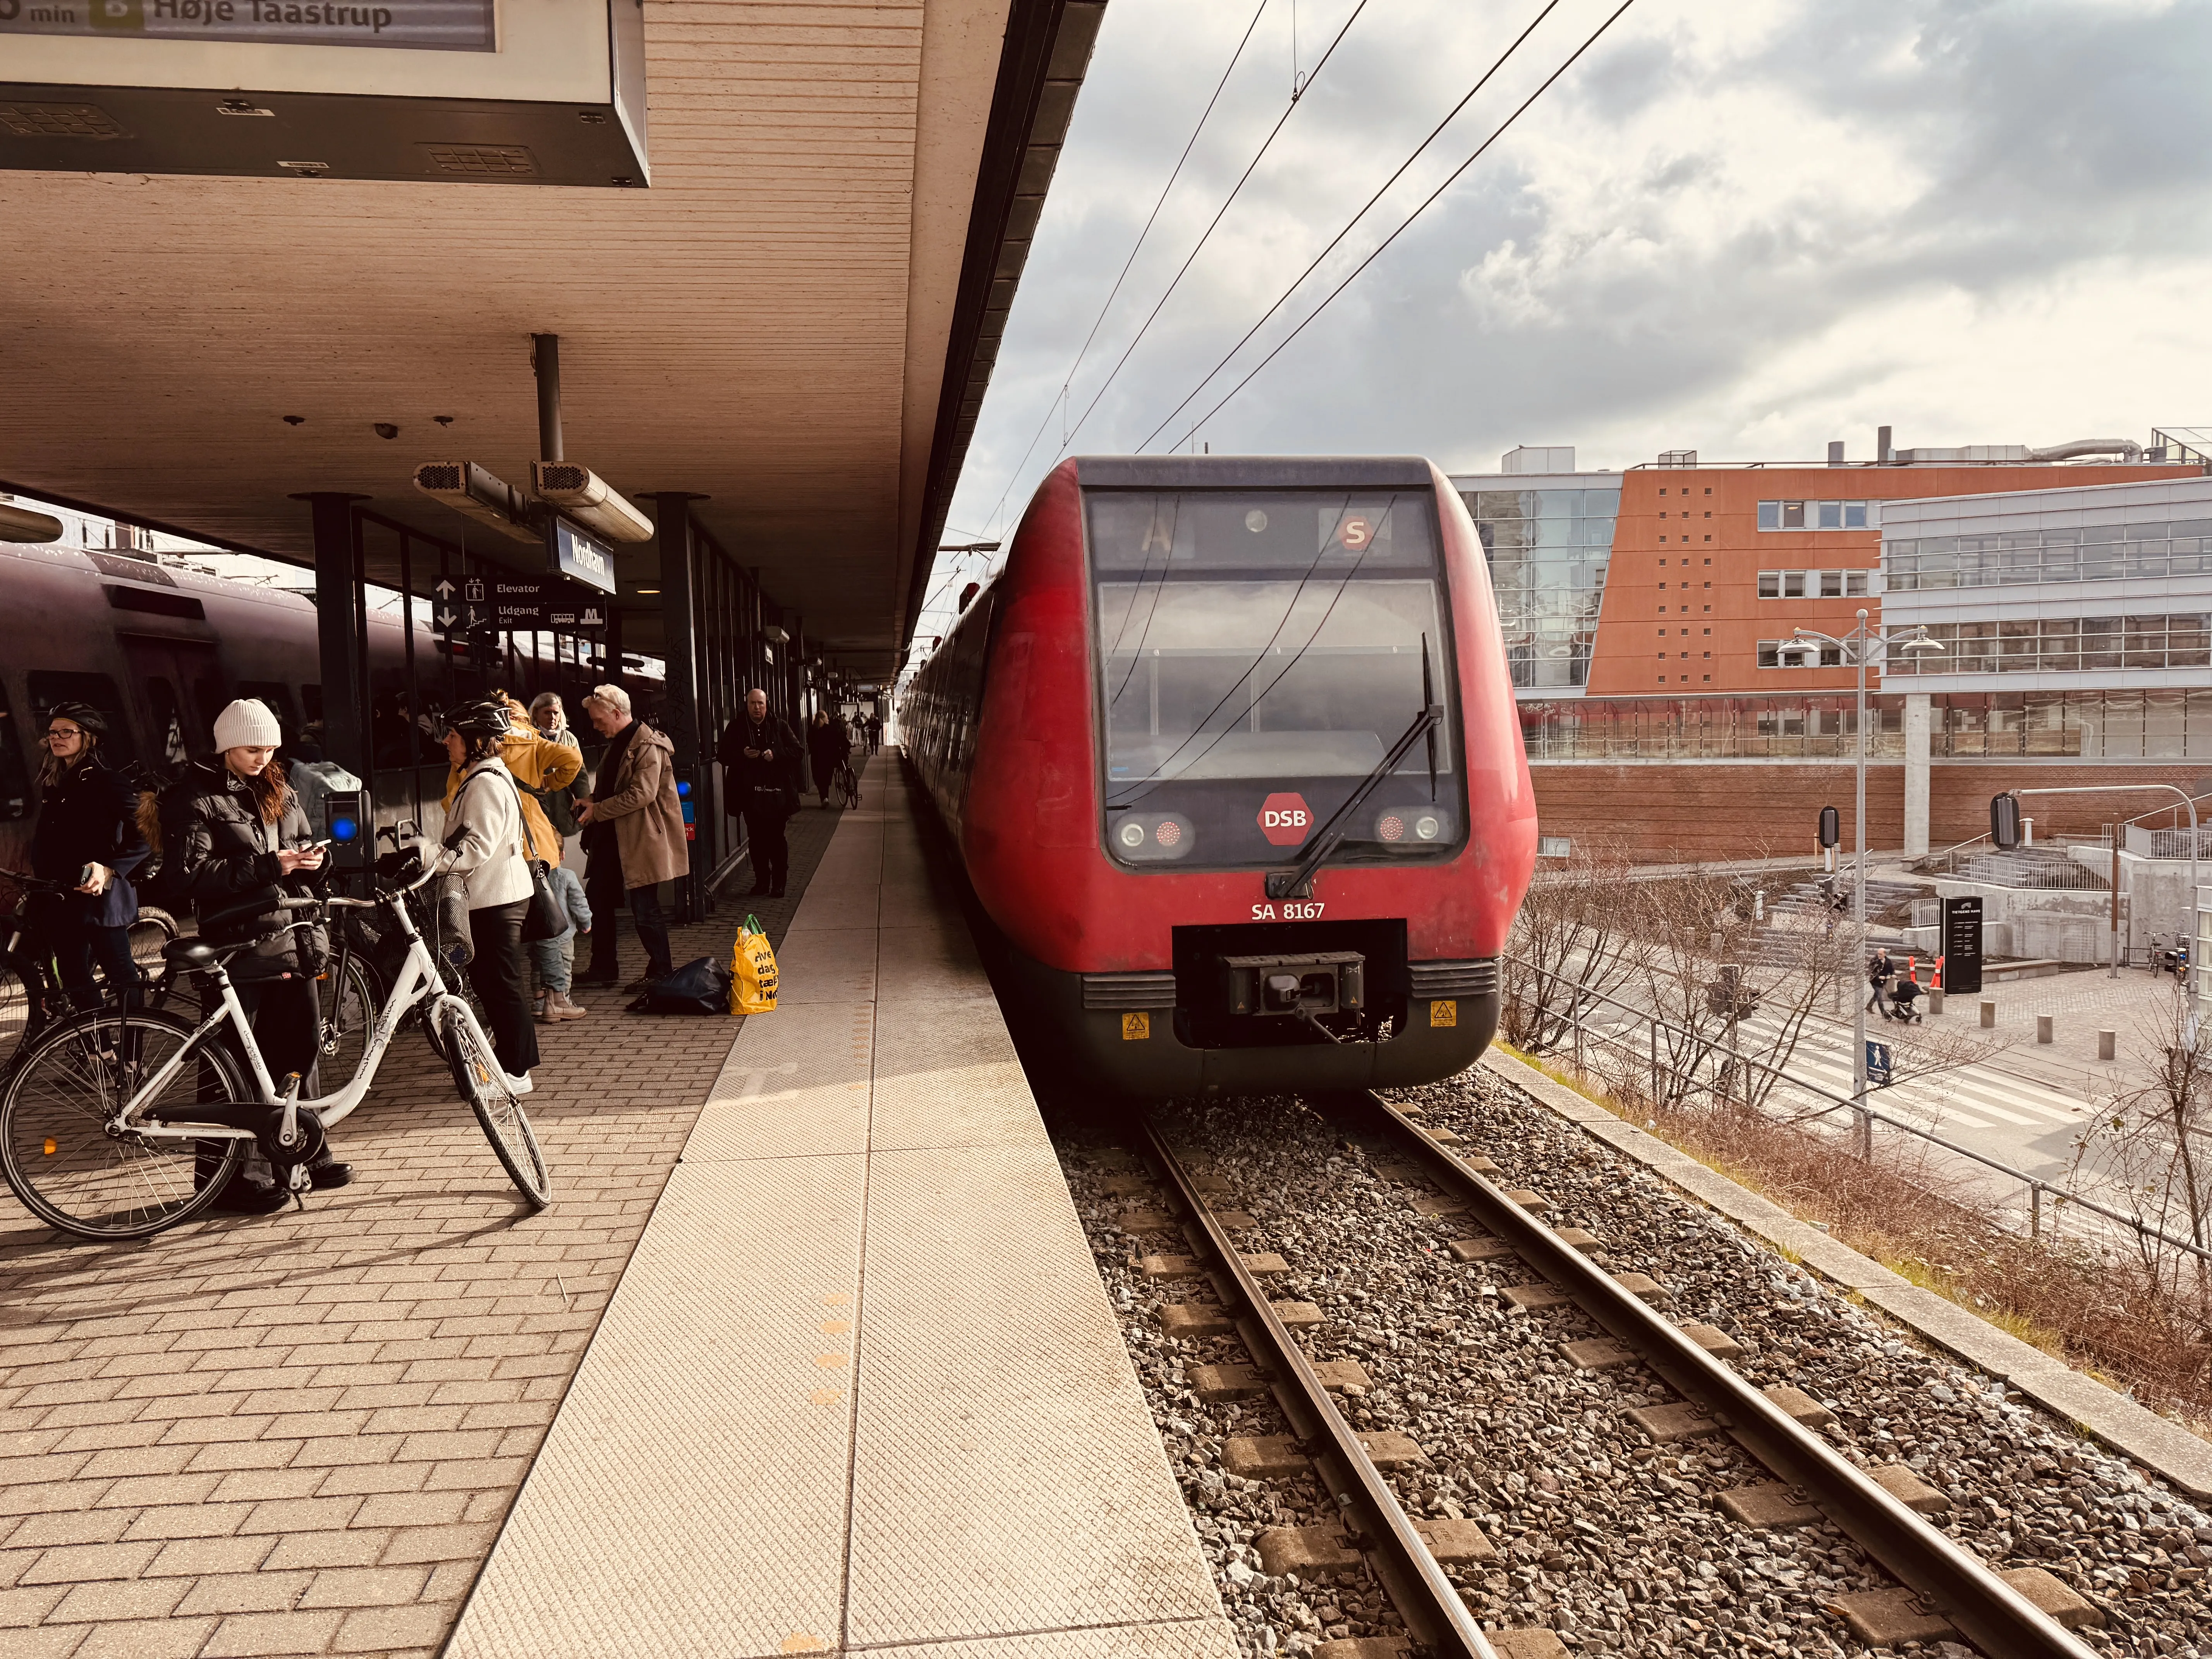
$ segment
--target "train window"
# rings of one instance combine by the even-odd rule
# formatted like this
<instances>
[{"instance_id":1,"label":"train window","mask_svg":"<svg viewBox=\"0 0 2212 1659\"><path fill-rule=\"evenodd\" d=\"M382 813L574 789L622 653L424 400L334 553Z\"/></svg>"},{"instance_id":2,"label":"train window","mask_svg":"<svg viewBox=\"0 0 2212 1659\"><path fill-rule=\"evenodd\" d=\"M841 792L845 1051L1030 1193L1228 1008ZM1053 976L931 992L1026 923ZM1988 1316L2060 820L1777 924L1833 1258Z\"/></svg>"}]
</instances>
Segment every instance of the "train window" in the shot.
<instances>
[{"instance_id":1,"label":"train window","mask_svg":"<svg viewBox=\"0 0 2212 1659\"><path fill-rule=\"evenodd\" d=\"M143 681L153 717L152 732L163 764L172 768L182 766L191 760L190 746L186 738L182 712L174 687L166 677L149 676Z\"/></svg>"},{"instance_id":2,"label":"train window","mask_svg":"<svg viewBox=\"0 0 2212 1659\"><path fill-rule=\"evenodd\" d=\"M35 805L29 773L25 758L27 740L32 734L19 731L3 684L0 684L0 821L19 821L29 816Z\"/></svg>"},{"instance_id":3,"label":"train window","mask_svg":"<svg viewBox=\"0 0 2212 1659\"><path fill-rule=\"evenodd\" d=\"M1261 796L1294 793L1313 822L1323 822L1387 755L1431 695L1448 707L1433 751L1439 776L1455 772L1450 690L1454 678L1426 492L1087 492L1109 816L1132 809L1177 824L1175 856L1215 866L1280 862L1277 844L1262 834ZM1415 744L1374 798L1376 811L1348 829L1352 840L1375 843L1357 856L1398 858L1457 843L1453 812L1425 810L1419 836L1406 835L1404 809L1431 805L1428 744ZM1108 844L1123 861L1152 856L1142 835L1127 841L1125 823Z\"/></svg>"},{"instance_id":4,"label":"train window","mask_svg":"<svg viewBox=\"0 0 2212 1659\"><path fill-rule=\"evenodd\" d=\"M109 730L101 744L110 760L126 763L137 758L130 723L114 680L106 674L73 672L39 671L26 676L34 732L43 732L48 711L60 702L75 701L87 702L107 718Z\"/></svg>"},{"instance_id":5,"label":"train window","mask_svg":"<svg viewBox=\"0 0 2212 1659\"><path fill-rule=\"evenodd\" d=\"M1275 569L1293 576L1315 572L1432 567L1434 557L1426 492L1191 492L1115 491L1086 495L1091 555L1096 569L1160 572L1207 569Z\"/></svg>"}]
</instances>

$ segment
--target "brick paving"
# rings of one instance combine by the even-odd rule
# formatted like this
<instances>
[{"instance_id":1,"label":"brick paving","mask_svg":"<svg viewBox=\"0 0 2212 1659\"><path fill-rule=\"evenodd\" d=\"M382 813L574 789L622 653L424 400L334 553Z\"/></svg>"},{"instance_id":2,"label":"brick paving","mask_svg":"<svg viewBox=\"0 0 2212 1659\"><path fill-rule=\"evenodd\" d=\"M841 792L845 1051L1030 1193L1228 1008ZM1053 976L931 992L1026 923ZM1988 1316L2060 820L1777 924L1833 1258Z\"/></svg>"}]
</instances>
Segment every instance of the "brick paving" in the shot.
<instances>
[{"instance_id":1,"label":"brick paving","mask_svg":"<svg viewBox=\"0 0 2212 1659\"><path fill-rule=\"evenodd\" d=\"M0 1659L222 1659L232 1655L432 1655L448 1633L742 1021L626 1017L618 992L581 992L592 1018L539 1029L544 1057L529 1106L556 1183L554 1206L534 1217L524 1210L442 1066L411 1030L394 1042L371 1097L332 1136L356 1182L270 1218L215 1218L138 1245L93 1246L50 1233L9 1203L0 1222ZM744 875L731 881L716 921L675 932L675 960L726 952L747 908L779 941L839 817L809 808L793 822L793 890L786 900L744 899ZM620 915L626 971L642 961L627 915Z\"/></svg>"}]
</instances>

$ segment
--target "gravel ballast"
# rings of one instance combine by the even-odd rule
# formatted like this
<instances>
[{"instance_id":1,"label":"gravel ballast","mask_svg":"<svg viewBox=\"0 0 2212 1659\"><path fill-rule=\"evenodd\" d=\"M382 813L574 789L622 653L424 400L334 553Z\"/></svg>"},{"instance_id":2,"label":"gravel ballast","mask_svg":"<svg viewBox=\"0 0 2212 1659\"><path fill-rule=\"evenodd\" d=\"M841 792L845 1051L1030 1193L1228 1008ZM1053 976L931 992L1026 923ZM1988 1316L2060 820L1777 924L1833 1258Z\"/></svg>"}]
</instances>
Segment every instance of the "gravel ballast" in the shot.
<instances>
[{"instance_id":1,"label":"gravel ballast","mask_svg":"<svg viewBox=\"0 0 2212 1659\"><path fill-rule=\"evenodd\" d=\"M1170 1107L1157 1119L1189 1167L1218 1178L1213 1205L1250 1213L1240 1249L1279 1252L1291 1269L1267 1281L1270 1295L1316 1304L1324 1322L1300 1334L1312 1358L1357 1361L1371 1385L1339 1397L1356 1430L1409 1435L1426 1460L1388 1475L1409 1515L1476 1521L1502 1557L1447 1569L1486 1627L1550 1626L1570 1649L1588 1654L1855 1654L1871 1651L1850 1632L1832 1598L1895 1583L1828 1524L1754 1531L1721 1511L1719 1493L1772 1479L1724 1435L1656 1445L1626 1413L1676 1397L1639 1365L1586 1372L1566 1358L1562 1342L1602 1334L1572 1306L1523 1312L1502 1293L1535 1277L1518 1259L1460 1263L1447 1244L1482 1231L1466 1216L1420 1214L1425 1183L1294 1100L1270 1098ZM1392 1098L1498 1164L1498 1183L1543 1193L1553 1226L1586 1228L1600 1266L1656 1279L1669 1318L1716 1326L1745 1349L1729 1363L1755 1384L1794 1386L1836 1414L1822 1435L1863 1467L1903 1463L1951 1501L1934 1522L1996 1568L2042 1567L2092 1601L2106 1621L2077 1634L2102 1652L2212 1659L2212 1517L1983 1376L1914 1345L1897 1328L1538 1106L1504 1079L1478 1071ZM1364 1569L1311 1579L1267 1574L1254 1544L1269 1528L1334 1524L1336 1506L1312 1474L1246 1480L1222 1468L1228 1438L1288 1433L1271 1399L1209 1404L1194 1392L1197 1365L1249 1362L1236 1338L1178 1339L1162 1330L1164 1306L1217 1300L1206 1279L1148 1279L1141 1259L1192 1249L1142 1164L1091 1130L1062 1136L1061 1151L1096 1258L1231 1619L1249 1654L1304 1653L1327 1639L1403 1634L1395 1613Z\"/></svg>"}]
</instances>

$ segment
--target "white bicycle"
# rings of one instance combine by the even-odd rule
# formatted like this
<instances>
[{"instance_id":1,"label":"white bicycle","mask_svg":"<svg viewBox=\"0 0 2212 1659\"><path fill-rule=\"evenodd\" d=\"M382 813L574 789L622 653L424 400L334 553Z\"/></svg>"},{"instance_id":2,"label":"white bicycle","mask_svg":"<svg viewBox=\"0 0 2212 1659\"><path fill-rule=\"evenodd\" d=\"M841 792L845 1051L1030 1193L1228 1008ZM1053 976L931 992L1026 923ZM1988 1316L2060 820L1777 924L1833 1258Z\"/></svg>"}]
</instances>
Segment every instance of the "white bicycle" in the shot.
<instances>
[{"instance_id":1,"label":"white bicycle","mask_svg":"<svg viewBox=\"0 0 2212 1659\"><path fill-rule=\"evenodd\" d=\"M100 1010L54 1027L22 1052L0 1096L0 1164L21 1202L43 1222L83 1238L112 1240L146 1237L192 1219L211 1206L256 1143L295 1198L310 1188L309 1164L323 1149L326 1133L362 1103L400 1024L422 1003L429 1034L507 1174L534 1210L551 1202L548 1167L520 1100L532 1084L505 1073L469 1002L449 988L404 900L441 872L437 865L373 899L258 899L249 913L313 911L274 932L310 926L326 910L378 910L407 942L407 957L369 1033L353 1079L336 1092L302 1100L299 1074L273 1082L223 963L258 940L221 947L193 937L169 942L164 954L177 973L210 975L220 1004L198 1024L168 1010ZM222 1039L228 1024L237 1048ZM252 1075L240 1076L240 1053Z\"/></svg>"}]
</instances>

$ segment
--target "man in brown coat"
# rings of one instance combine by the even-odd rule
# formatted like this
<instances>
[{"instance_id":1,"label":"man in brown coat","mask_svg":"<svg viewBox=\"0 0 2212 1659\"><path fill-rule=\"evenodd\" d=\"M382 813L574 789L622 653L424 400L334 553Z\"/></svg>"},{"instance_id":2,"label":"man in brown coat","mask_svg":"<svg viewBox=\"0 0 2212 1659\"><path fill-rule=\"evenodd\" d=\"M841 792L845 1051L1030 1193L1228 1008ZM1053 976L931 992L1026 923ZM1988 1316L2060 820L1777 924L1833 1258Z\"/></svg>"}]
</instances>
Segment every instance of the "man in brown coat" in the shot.
<instances>
[{"instance_id":1,"label":"man in brown coat","mask_svg":"<svg viewBox=\"0 0 2212 1659\"><path fill-rule=\"evenodd\" d=\"M673 971L667 923L659 899L658 884L689 873L688 848L674 775L672 744L667 737L635 720L628 694L618 686L602 684L584 699L583 707L596 732L607 740L591 798L577 811L587 855L586 896L592 909L613 911L626 896L647 960L644 975L627 988L639 990ZM599 925L592 929L592 957L578 982L611 986L620 981L615 929Z\"/></svg>"}]
</instances>

